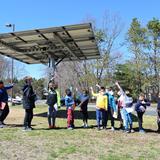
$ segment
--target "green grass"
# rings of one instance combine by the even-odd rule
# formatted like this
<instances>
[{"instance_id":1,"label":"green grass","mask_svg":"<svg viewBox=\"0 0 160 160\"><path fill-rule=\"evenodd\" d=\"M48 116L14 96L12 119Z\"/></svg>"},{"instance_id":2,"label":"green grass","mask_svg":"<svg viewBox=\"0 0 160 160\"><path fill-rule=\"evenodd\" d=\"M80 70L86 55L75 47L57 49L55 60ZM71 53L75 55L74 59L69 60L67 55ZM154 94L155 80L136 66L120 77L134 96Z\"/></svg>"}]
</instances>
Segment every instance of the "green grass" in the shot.
<instances>
[{"instance_id":1,"label":"green grass","mask_svg":"<svg viewBox=\"0 0 160 160\"><path fill-rule=\"evenodd\" d=\"M23 123L24 110L20 106L16 106L11 108L11 112L6 121L9 125L7 128L0 129L0 159L9 159L14 160L23 159L30 160L34 159L43 160L64 159L85 160L121 160L119 159L128 160L146 160L159 159L159 149L160 147L159 134L155 133L156 127L156 117L148 116L144 116L144 128L148 129L148 132L145 134L140 134L137 132L130 134L126 134L119 131L111 132L109 129L105 131L104 130L98 131L94 127L87 129L80 128L82 121L79 116L75 121L75 125L79 128L72 130L66 130L66 121L64 108L59 111L64 113L60 117L62 118L57 118L56 123L60 128L55 130L48 130L47 117L45 117L47 110L47 106L38 106L34 111L35 115L33 121L33 126L35 130L28 132L23 132L21 124ZM90 126L97 124L93 116L89 121ZM134 122L134 127L137 128L137 122ZM118 127L119 123L117 120L115 126ZM110 126L110 121L108 123Z\"/></svg>"}]
</instances>

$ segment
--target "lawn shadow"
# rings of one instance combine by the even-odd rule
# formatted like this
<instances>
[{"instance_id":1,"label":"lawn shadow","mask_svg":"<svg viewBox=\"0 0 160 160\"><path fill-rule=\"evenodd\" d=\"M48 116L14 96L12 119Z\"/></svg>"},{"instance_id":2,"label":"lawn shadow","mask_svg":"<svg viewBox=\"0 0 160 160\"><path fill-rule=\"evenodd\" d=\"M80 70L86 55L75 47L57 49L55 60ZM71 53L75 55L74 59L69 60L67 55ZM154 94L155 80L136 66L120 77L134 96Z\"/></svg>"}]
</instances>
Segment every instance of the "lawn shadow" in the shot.
<instances>
[{"instance_id":1,"label":"lawn shadow","mask_svg":"<svg viewBox=\"0 0 160 160\"><path fill-rule=\"evenodd\" d=\"M61 119L67 118L67 114L66 110L59 110L57 113L57 118L63 118ZM88 111L88 119L91 120L96 120L96 112L94 111ZM74 112L74 118L77 119L82 119L83 117L82 118L82 113L80 111L76 110ZM47 117L47 112L43 112L43 113L34 114L34 116L41 117ZM132 121L134 122L138 122L137 116L134 114L132 114ZM119 121L119 119L115 119L115 121ZM110 121L110 116L109 119Z\"/></svg>"},{"instance_id":2,"label":"lawn shadow","mask_svg":"<svg viewBox=\"0 0 160 160\"><path fill-rule=\"evenodd\" d=\"M150 129L148 128L144 128L144 131L147 133L157 133L157 130ZM135 128L134 129L135 132L139 132L139 128L137 127Z\"/></svg>"},{"instance_id":3,"label":"lawn shadow","mask_svg":"<svg viewBox=\"0 0 160 160\"><path fill-rule=\"evenodd\" d=\"M61 119L67 118L67 114L66 110L60 110L57 112L57 116L55 117L59 118L63 118ZM94 120L96 119L96 115L95 111L88 111L88 114L89 118L87 119ZM82 119L82 113L80 111L76 110L74 112L74 118L77 119ZM47 112L43 112L43 113L34 114L34 116L41 117L47 117Z\"/></svg>"},{"instance_id":4,"label":"lawn shadow","mask_svg":"<svg viewBox=\"0 0 160 160\"><path fill-rule=\"evenodd\" d=\"M66 131L67 127L58 127L53 129L45 128L36 128L33 130L64 130L65 129ZM73 128L77 130L78 129L92 129L97 127L97 125L90 125L86 128L85 128L82 126L76 126Z\"/></svg>"},{"instance_id":5,"label":"lawn shadow","mask_svg":"<svg viewBox=\"0 0 160 160\"><path fill-rule=\"evenodd\" d=\"M24 125L22 124L7 124L6 127L12 127L10 128L15 127L24 127ZM37 125L33 125L31 126L35 126Z\"/></svg>"}]
</instances>

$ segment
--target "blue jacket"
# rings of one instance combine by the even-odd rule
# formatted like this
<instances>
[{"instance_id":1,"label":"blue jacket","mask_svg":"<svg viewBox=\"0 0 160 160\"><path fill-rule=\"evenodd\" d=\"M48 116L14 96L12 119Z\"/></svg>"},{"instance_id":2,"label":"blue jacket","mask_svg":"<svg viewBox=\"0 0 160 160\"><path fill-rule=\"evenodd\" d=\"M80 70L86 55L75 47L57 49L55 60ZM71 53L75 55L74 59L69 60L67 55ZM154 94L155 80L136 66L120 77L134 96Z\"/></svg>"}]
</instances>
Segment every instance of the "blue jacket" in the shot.
<instances>
[{"instance_id":1,"label":"blue jacket","mask_svg":"<svg viewBox=\"0 0 160 160\"><path fill-rule=\"evenodd\" d=\"M142 103L142 101L138 100L136 104L135 105L135 111L139 112L143 112L140 108L140 106L142 106L146 109L147 106L150 106L150 101L149 103L146 99L145 101L144 99L145 103Z\"/></svg>"},{"instance_id":2,"label":"blue jacket","mask_svg":"<svg viewBox=\"0 0 160 160\"><path fill-rule=\"evenodd\" d=\"M72 96L67 96L66 94L65 99L65 106L68 108L66 109L70 108L68 107L73 108L74 100Z\"/></svg>"},{"instance_id":3,"label":"blue jacket","mask_svg":"<svg viewBox=\"0 0 160 160\"><path fill-rule=\"evenodd\" d=\"M108 109L109 107L113 109L114 112L116 112L116 105L115 101L114 96L109 93L105 93L105 94L108 98Z\"/></svg>"},{"instance_id":4,"label":"blue jacket","mask_svg":"<svg viewBox=\"0 0 160 160\"><path fill-rule=\"evenodd\" d=\"M8 102L8 95L7 90L13 88L13 85L8 85L0 89L0 101L3 102Z\"/></svg>"}]
</instances>

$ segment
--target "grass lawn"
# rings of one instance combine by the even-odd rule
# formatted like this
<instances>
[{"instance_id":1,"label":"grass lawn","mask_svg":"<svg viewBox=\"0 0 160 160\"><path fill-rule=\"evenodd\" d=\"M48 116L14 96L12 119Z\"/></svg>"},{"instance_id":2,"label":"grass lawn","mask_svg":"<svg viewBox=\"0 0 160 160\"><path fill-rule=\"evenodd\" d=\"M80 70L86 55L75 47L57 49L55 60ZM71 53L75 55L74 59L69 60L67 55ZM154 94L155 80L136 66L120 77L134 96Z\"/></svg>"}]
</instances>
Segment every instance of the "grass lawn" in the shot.
<instances>
[{"instance_id":1,"label":"grass lawn","mask_svg":"<svg viewBox=\"0 0 160 160\"><path fill-rule=\"evenodd\" d=\"M58 129L48 130L48 127L46 114L47 110L47 106L38 106L34 111L35 116L32 123L35 130L28 132L22 131L22 126L24 114L24 111L21 106L13 106L15 107L10 107L11 111L6 121L8 125L6 128L0 129L0 160L10 159L11 160L36 160L34 159L43 160L63 159L86 160L122 160L120 159L126 160L130 159L131 160L135 159L140 160L153 160L159 159L160 145L160 135L155 132L157 128L156 121L156 117L148 116L144 116L144 128L146 128L148 132L145 134L141 134L137 132L128 134L121 132L123 131L116 130L115 132L111 132L108 125L108 130L103 130L99 131L93 126L96 124L94 111L90 111L89 116L90 114L89 124L91 127L87 129L84 129L80 127L82 125L82 121L77 110L76 113L75 125L77 128L73 130L66 130L66 124L65 111L63 107L59 112L58 117L56 121L58 126L61 127ZM116 120L116 127L119 127L119 122ZM134 128L137 128L137 122L134 122ZM108 124L110 125L110 120Z\"/></svg>"}]
</instances>

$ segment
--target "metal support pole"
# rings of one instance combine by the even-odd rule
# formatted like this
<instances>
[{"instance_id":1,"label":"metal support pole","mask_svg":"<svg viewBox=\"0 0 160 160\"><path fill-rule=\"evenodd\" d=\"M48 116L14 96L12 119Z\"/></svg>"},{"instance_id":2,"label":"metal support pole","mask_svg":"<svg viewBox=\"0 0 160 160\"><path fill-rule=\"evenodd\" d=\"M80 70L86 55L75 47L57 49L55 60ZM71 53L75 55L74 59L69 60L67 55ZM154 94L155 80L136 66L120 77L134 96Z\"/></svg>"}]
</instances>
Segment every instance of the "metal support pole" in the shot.
<instances>
[{"instance_id":1,"label":"metal support pole","mask_svg":"<svg viewBox=\"0 0 160 160\"><path fill-rule=\"evenodd\" d=\"M49 66L50 70L49 77L49 81L53 81L54 83L55 74L56 68L56 64L54 59L50 54L49 59Z\"/></svg>"},{"instance_id":2,"label":"metal support pole","mask_svg":"<svg viewBox=\"0 0 160 160\"><path fill-rule=\"evenodd\" d=\"M15 59L11 58L11 82L13 85L14 73L14 60ZM12 32L15 32L15 24L6 24L6 27L12 27ZM13 87L11 90L11 103L13 107Z\"/></svg>"}]
</instances>

